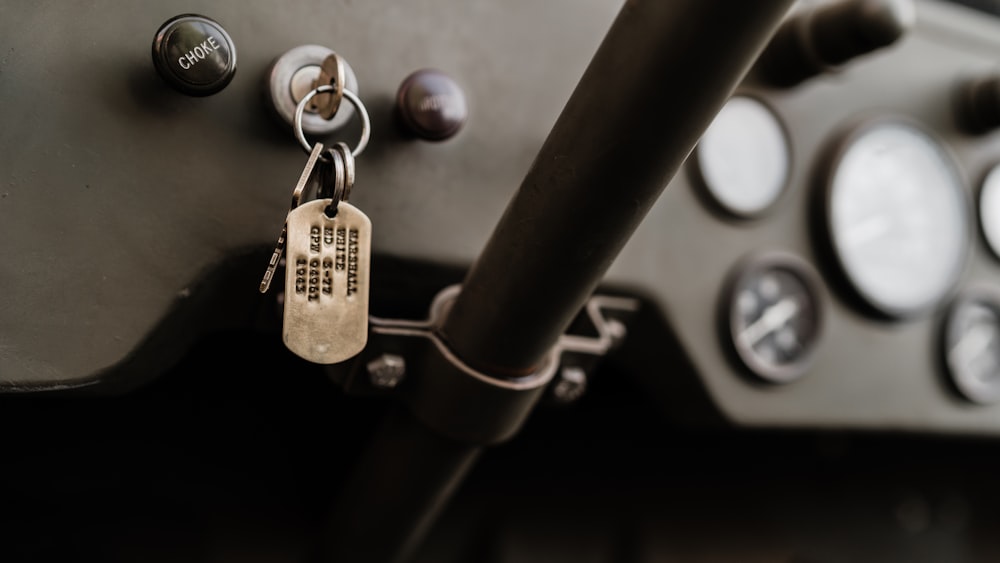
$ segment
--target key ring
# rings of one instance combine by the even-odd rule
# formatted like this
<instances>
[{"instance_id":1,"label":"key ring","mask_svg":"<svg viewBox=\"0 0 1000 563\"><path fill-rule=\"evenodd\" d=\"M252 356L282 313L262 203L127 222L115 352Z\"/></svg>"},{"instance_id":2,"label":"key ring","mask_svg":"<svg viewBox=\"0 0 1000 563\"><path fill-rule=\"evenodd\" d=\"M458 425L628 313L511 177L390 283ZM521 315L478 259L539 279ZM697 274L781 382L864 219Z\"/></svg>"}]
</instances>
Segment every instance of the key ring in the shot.
<instances>
[{"instance_id":1,"label":"key ring","mask_svg":"<svg viewBox=\"0 0 1000 563\"><path fill-rule=\"evenodd\" d=\"M331 203L323 210L330 219L336 216L339 203L346 199L345 194L349 189L347 185L348 176L346 168L347 164L342 156L344 152L329 147L325 151L333 166L323 167L320 172L320 184L319 197L326 199L331 199Z\"/></svg>"},{"instance_id":2,"label":"key ring","mask_svg":"<svg viewBox=\"0 0 1000 563\"><path fill-rule=\"evenodd\" d=\"M352 188L355 182L356 170L354 157L349 148L344 142L337 142L331 149L338 153L343 162L344 170L344 188L342 198L345 202L349 199Z\"/></svg>"},{"instance_id":3,"label":"key ring","mask_svg":"<svg viewBox=\"0 0 1000 563\"><path fill-rule=\"evenodd\" d=\"M334 92L337 87L330 85L321 85L307 93L298 103L293 119L295 136L307 153L311 153L312 148L305 136L302 126L302 120L306 107L314 96L321 93ZM358 97L351 90L344 89L341 94L356 108L361 120L361 135L357 145L350 154L355 157L361 154L367 146L369 140L371 127L370 118L364 105Z\"/></svg>"}]
</instances>

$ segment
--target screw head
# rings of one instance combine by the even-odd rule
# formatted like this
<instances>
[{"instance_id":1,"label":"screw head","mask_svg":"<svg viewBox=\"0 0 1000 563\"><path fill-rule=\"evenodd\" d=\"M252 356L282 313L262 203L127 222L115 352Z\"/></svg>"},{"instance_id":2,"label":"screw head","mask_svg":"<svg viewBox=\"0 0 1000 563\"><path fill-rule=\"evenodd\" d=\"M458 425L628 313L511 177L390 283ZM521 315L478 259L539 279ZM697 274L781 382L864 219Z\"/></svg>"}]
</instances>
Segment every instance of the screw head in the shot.
<instances>
[{"instance_id":1,"label":"screw head","mask_svg":"<svg viewBox=\"0 0 1000 563\"><path fill-rule=\"evenodd\" d=\"M558 402L566 404L574 402L580 398L585 393L587 385L587 377L585 372L581 367L573 366L566 366L561 369L559 378L553 388L553 396Z\"/></svg>"},{"instance_id":2,"label":"screw head","mask_svg":"<svg viewBox=\"0 0 1000 563\"><path fill-rule=\"evenodd\" d=\"M381 389L390 389L394 388L404 379L406 370L405 360L402 356L391 354L382 354L368 363L366 367L368 372L371 384L375 387Z\"/></svg>"}]
</instances>

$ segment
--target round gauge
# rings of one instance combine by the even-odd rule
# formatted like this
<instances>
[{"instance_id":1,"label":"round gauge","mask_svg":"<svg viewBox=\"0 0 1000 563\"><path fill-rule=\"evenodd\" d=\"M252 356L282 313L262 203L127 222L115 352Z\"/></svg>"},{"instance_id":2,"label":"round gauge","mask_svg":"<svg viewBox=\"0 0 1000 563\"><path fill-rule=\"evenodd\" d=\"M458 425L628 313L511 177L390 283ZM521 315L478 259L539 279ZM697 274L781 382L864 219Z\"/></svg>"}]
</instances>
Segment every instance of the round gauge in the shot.
<instances>
[{"instance_id":1,"label":"round gauge","mask_svg":"<svg viewBox=\"0 0 1000 563\"><path fill-rule=\"evenodd\" d=\"M1000 298L997 293L981 291L967 294L955 302L948 315L945 328L945 364L954 385L963 396L971 401L984 404L997 402L1000 398Z\"/></svg>"},{"instance_id":2,"label":"round gauge","mask_svg":"<svg viewBox=\"0 0 1000 563\"><path fill-rule=\"evenodd\" d=\"M791 161L789 147L785 132L777 118L767 106L753 98L736 95L728 101L702 136L695 149L694 162L705 188L715 203L728 212L738 217L748 218L760 214L775 202L786 185Z\"/></svg>"},{"instance_id":3,"label":"round gauge","mask_svg":"<svg viewBox=\"0 0 1000 563\"><path fill-rule=\"evenodd\" d=\"M963 182L953 161L942 145L919 127L902 121L881 121L857 132L835 160L829 180L826 216L829 235L834 252L846 278L863 300L882 313L894 317L910 316L936 304L950 291L962 271L969 239L968 207Z\"/></svg>"},{"instance_id":4,"label":"round gauge","mask_svg":"<svg viewBox=\"0 0 1000 563\"><path fill-rule=\"evenodd\" d=\"M742 363L757 376L769 382L780 383L792 381L805 373L810 363L820 335L821 319L821 305L818 297L816 276L804 262L789 255L773 254L751 259L738 266L735 276L728 289L726 324L726 335Z\"/></svg>"},{"instance_id":5,"label":"round gauge","mask_svg":"<svg viewBox=\"0 0 1000 563\"><path fill-rule=\"evenodd\" d=\"M988 245L995 255L1000 257L1000 164L991 170L984 180L979 197L979 218L982 231Z\"/></svg>"}]
</instances>

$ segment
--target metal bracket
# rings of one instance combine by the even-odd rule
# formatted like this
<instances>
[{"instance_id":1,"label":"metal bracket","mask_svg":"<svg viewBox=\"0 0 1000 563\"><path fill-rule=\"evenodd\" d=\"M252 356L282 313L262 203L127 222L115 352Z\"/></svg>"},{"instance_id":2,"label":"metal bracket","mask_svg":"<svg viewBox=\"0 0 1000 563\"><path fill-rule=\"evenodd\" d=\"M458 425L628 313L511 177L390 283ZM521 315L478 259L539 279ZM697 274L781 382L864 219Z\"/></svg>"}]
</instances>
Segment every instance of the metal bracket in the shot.
<instances>
[{"instance_id":1,"label":"metal bracket","mask_svg":"<svg viewBox=\"0 0 1000 563\"><path fill-rule=\"evenodd\" d=\"M586 304L580 320L589 334L565 334L560 338L538 370L526 376L514 379L499 378L472 368L455 355L440 335L439 327L461 287L456 285L445 288L435 297L426 320L387 319L373 316L369 318L370 336L368 345L362 355L349 365L346 373L334 366L329 373L351 394L370 395L392 394L405 402L417 417L429 426L456 439L485 444L500 442L514 435L534 406L547 389L551 388L556 401L568 402L581 394L586 375L598 360L621 343L625 335L624 318L638 310L639 301L631 298L602 295L592 296Z\"/></svg>"}]
</instances>

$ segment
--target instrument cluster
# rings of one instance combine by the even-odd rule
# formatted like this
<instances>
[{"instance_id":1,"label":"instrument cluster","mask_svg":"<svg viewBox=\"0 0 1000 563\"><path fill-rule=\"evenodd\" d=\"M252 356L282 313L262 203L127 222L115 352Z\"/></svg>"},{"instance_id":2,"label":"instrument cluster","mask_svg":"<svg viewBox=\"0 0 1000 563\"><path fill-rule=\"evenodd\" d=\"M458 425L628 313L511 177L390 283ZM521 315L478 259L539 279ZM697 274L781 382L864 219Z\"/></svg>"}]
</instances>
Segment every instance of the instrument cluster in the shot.
<instances>
[{"instance_id":1,"label":"instrument cluster","mask_svg":"<svg viewBox=\"0 0 1000 563\"><path fill-rule=\"evenodd\" d=\"M703 135L689 159L686 177L673 186L689 193L666 195L673 204L698 207L702 219L683 218L664 208L661 220L676 224L660 230L662 238L698 232L699 250L694 253L668 243L666 261L723 281L711 289L698 287L698 279L665 282L674 296L665 306L667 321L675 330L681 356L698 370L702 388L724 419L745 425L892 428L970 433L1000 433L995 417L1000 399L1000 147L996 133L997 97L988 95L995 82L997 21L965 9L923 1L907 34L891 45L792 86L776 84L753 70ZM692 303L713 298L719 312L704 324L691 323ZM707 358L712 349L723 361Z\"/></svg>"},{"instance_id":2,"label":"instrument cluster","mask_svg":"<svg viewBox=\"0 0 1000 563\"><path fill-rule=\"evenodd\" d=\"M0 166L5 172L0 225L9 244L0 249L3 279L0 393L80 389L97 394L130 390L157 377L205 335L225 330L273 329L278 291L258 292L262 265L269 264L295 175L302 170L302 144L288 120L333 51L344 57L345 84L371 112L372 145L358 165L359 185L350 198L372 218L373 287L393 278L389 264L412 265L399 279L439 280L422 272L473 265L621 6L604 0L465 4L436 0L411 5L373 0L325 5L296 4L278 12L237 2L149 4L150 10L130 10L82 38L65 30L89 16L83 7L53 10L42 3L18 3L1 22L6 133L0 143ZM934 0L802 0L779 29L647 214L635 217L636 230L607 272L604 287L645 299L651 327L630 326L620 359L678 415L701 410L736 425L884 429L1000 435L1000 39L1000 19L953 2ZM88 41L85 64L63 55ZM73 88L46 87L55 74ZM304 115L304 135L321 135ZM678 87L681 79L664 80L662 89ZM190 9L207 16L175 18Z\"/></svg>"},{"instance_id":3,"label":"instrument cluster","mask_svg":"<svg viewBox=\"0 0 1000 563\"><path fill-rule=\"evenodd\" d=\"M812 187L818 229L815 244L833 258L837 280L847 288L850 305L873 320L901 322L929 314L953 297L968 261L973 236L981 233L983 241L996 254L1000 235L1000 173L993 169L980 186L971 186L950 147L932 130L912 117L894 116L868 120L830 138L830 149L820 159L819 181ZM744 367L763 380L785 383L806 373L805 361L820 343L819 317L823 304L815 289L817 273L805 262L790 255L782 259L747 260L734 270L739 279L730 286L727 334ZM748 96L734 96L704 135L695 152L694 164L706 201L735 218L752 221L766 215L787 187L788 170L793 157L783 122L768 106ZM944 365L959 391L968 399L982 403L1000 400L1000 326L995 312L1000 306L994 291L980 291L973 297L963 294L948 317Z\"/></svg>"}]
</instances>

